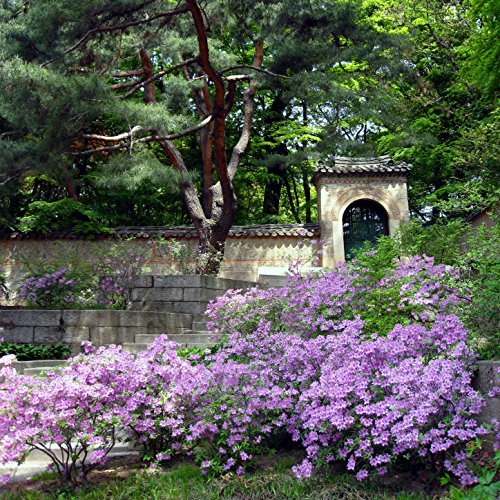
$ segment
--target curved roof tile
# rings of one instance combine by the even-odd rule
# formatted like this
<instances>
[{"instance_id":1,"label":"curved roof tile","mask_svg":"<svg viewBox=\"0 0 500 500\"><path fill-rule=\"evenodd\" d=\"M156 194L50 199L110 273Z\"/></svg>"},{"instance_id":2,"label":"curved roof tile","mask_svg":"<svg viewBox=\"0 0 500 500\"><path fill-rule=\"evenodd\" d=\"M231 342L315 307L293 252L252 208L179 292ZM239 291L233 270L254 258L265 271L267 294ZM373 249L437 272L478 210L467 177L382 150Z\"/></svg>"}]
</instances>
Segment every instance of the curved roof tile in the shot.
<instances>
[{"instance_id":1,"label":"curved roof tile","mask_svg":"<svg viewBox=\"0 0 500 500\"><path fill-rule=\"evenodd\" d=\"M389 175L407 175L412 166L402 161L395 163L389 155L377 157L362 157L356 158L335 156L317 167L313 175L313 180L316 182L320 177L327 176L358 175L374 174Z\"/></svg>"},{"instance_id":2,"label":"curved roof tile","mask_svg":"<svg viewBox=\"0 0 500 500\"><path fill-rule=\"evenodd\" d=\"M265 224L262 225L233 226L229 233L229 237L238 238L261 237L278 237L283 236L300 237L315 237L320 235L320 229L319 224ZM114 229L113 233L101 235L96 235L95 239L110 238L161 238L168 239L172 238L193 239L198 239L197 232L193 226L179 226L175 227L157 226L142 226L140 227L130 226L118 227ZM33 233L27 234L18 233L4 234L0 234L0 239L84 239L86 238L70 230L65 230L43 235Z\"/></svg>"}]
</instances>

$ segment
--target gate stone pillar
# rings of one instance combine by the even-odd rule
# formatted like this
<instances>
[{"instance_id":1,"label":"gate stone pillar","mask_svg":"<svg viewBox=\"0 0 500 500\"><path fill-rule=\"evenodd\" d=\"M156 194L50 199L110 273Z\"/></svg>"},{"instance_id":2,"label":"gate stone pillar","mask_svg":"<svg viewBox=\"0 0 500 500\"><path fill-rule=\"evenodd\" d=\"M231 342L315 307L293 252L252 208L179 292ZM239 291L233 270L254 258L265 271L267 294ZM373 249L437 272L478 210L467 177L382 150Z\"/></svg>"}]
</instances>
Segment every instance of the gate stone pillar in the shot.
<instances>
[{"instance_id":1,"label":"gate stone pillar","mask_svg":"<svg viewBox=\"0 0 500 500\"><path fill-rule=\"evenodd\" d=\"M389 155L375 158L360 158L334 157L326 163L318 166L313 175L313 181L317 189L318 216L323 246L323 267L331 267L345 260L343 225L343 216L346 209L353 203L359 200L370 200L378 203L387 211L389 235L393 235L402 220L409 220L409 214L407 190L407 177L411 166L403 162L394 163Z\"/></svg>"}]
</instances>

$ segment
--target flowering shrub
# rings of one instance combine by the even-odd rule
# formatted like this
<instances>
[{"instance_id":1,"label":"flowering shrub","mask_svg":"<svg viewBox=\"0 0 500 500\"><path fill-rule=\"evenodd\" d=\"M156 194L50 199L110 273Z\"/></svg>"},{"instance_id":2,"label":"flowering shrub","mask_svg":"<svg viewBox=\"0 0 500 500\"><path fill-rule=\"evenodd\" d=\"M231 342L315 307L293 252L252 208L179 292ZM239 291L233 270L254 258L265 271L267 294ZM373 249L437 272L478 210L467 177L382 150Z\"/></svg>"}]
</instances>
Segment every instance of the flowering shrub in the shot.
<instances>
[{"instance_id":1,"label":"flowering shrub","mask_svg":"<svg viewBox=\"0 0 500 500\"><path fill-rule=\"evenodd\" d=\"M233 333L224 349L217 353L210 368L215 379L224 375L234 386L218 385L223 403L211 408L218 453L207 454L207 459L202 465L215 471L233 469L241 472L245 461L237 456L243 450L245 460L249 460L248 448L269 436L285 430L306 449L307 459L293 470L300 477L309 477L315 464L336 460L344 460L348 469L356 472L358 479L364 479L371 473L384 474L392 464L406 457L415 460L432 455L438 460L447 454L454 458L443 463L467 485L475 480L465 465L465 458L454 451L485 431L471 418L482 409L482 399L471 387L471 353L465 344L466 333L458 318L451 316L440 316L430 329L421 325L397 326L385 337L365 339L362 320L344 321L338 325L336 334L304 340L298 336L271 332L271 322L262 321L253 333Z\"/></svg>"},{"instance_id":2,"label":"flowering shrub","mask_svg":"<svg viewBox=\"0 0 500 500\"><path fill-rule=\"evenodd\" d=\"M466 485L477 481L468 467L465 445L486 432L474 419L484 405L480 396L471 387L473 355L466 343L467 333L459 319L448 312L459 300L452 285L454 272L425 258L418 258L396 266L367 289L361 270L339 265L335 272L318 278L293 278L288 288L227 293L209 308L215 332L226 340L222 348L211 354L181 358L165 337L160 337L144 352L134 356L115 346L95 350L89 343L62 373L51 375L47 383L20 376L7 366L0 373L7 380L0 388L0 442L0 460L21 459L26 451L52 441L60 446L67 462L57 462L57 456L51 457L62 480L75 482L77 462L81 461L84 476L94 464L104 461L118 432L141 442L145 459L163 461L180 452L192 452L206 474L233 471L241 475L257 453L276 436L285 435L304 446L307 458L293 469L298 477L309 477L316 466L339 460L361 480L373 474L383 474L402 461L417 463L430 457ZM395 315L378 332L371 301L360 299L380 292ZM383 294L387 291L393 302Z\"/></svg>"},{"instance_id":3,"label":"flowering shrub","mask_svg":"<svg viewBox=\"0 0 500 500\"><path fill-rule=\"evenodd\" d=\"M498 359L500 355L500 344L498 340L499 320L498 305L500 298L500 263L498 256L500 249L500 225L497 217L490 213L491 224L484 223L475 227L469 227L461 221L453 221L444 223L439 221L431 226L425 226L414 220L402 224L394 236L384 236L378 239L376 249L367 252L365 248L356 253L356 261L355 266L363 269L363 278L373 283L383 278L390 269L394 269L394 260L401 255L427 254L435 258L435 263L453 265L460 273L460 281L454 285L466 299L457 312L469 331L469 344L482 359Z\"/></svg>"},{"instance_id":4,"label":"flowering shrub","mask_svg":"<svg viewBox=\"0 0 500 500\"><path fill-rule=\"evenodd\" d=\"M112 388L106 382L92 383L93 372L75 373L72 367L64 368L60 374L48 373L48 380L20 375L8 365L16 358L12 355L0 358L0 377L4 378L0 391L0 464L12 461L22 461L31 450L38 449L50 457L52 465L62 484L76 485L80 480L84 480L92 468L103 462L115 443L117 419L113 405L103 405L103 398ZM107 366L108 378L112 373L113 364L110 356L111 365Z\"/></svg>"},{"instance_id":5,"label":"flowering shrub","mask_svg":"<svg viewBox=\"0 0 500 500\"><path fill-rule=\"evenodd\" d=\"M341 322L359 317L364 321L364 330L367 336L385 334L397 324L408 325L412 323L431 324L438 315L453 311L462 299L453 285L460 276L451 266L434 265L432 258L418 256L406 263L400 262L387 272L384 277L374 282L367 277L363 267L353 267L345 264L337 266L333 272L322 276L292 276L289 285L281 288L264 290L254 288L247 292L229 291L209 306L208 312L212 319L211 326L215 333L225 338L234 333L252 332L260 321L271 321L271 331L299 334L307 338L336 332Z\"/></svg>"},{"instance_id":6,"label":"flowering shrub","mask_svg":"<svg viewBox=\"0 0 500 500\"><path fill-rule=\"evenodd\" d=\"M316 462L344 459L349 470L355 470L360 480L372 471L382 473L402 456L422 457L447 453L483 432L470 416L478 413L482 405L480 397L470 387L472 353L466 345L467 334L460 320L447 314L460 303L461 298L453 285L459 274L448 266L434 266L432 258L416 257L409 262L394 264L385 275L374 280L364 279L362 266L338 266L333 273L320 277L294 277L287 287L266 290L230 291L209 307L213 331L226 340L226 347L215 356L214 368L222 358L243 363L254 388L266 387L267 409L272 418L263 426L271 433L285 427L306 449L309 458L295 470L298 476L309 476ZM459 455L460 468L452 469L466 483L473 481ZM277 409L283 412L277 418L272 412ZM241 366L232 371L242 373Z\"/></svg>"},{"instance_id":7,"label":"flowering shrub","mask_svg":"<svg viewBox=\"0 0 500 500\"><path fill-rule=\"evenodd\" d=\"M128 367L123 368L129 382L123 399L128 413L126 421L127 429L143 447L143 457L148 460L164 461L180 451L183 444L188 442L188 429L195 413L202 406L201 399L211 384L211 375L204 365L200 364L193 365L187 360L177 355L175 342L169 342L166 336L160 336L143 352L139 353Z\"/></svg>"},{"instance_id":8,"label":"flowering shrub","mask_svg":"<svg viewBox=\"0 0 500 500\"><path fill-rule=\"evenodd\" d=\"M359 314L366 322L366 330L380 334L390 331L397 324L409 325L416 322L420 324L432 323L439 314L455 311L464 301L464 292L459 288L460 276L458 270L446 265L435 265L433 258L425 256L417 256L406 262L399 262L380 279L374 282L365 279L366 275L365 268L358 266L359 276L356 281L356 292L353 298L353 314Z\"/></svg>"},{"instance_id":9,"label":"flowering shrub","mask_svg":"<svg viewBox=\"0 0 500 500\"><path fill-rule=\"evenodd\" d=\"M60 268L53 271L44 272L33 275L21 283L17 291L18 297L26 301L30 307L43 308L81 308L89 305L93 303L93 293L79 277L68 268Z\"/></svg>"},{"instance_id":10,"label":"flowering shrub","mask_svg":"<svg viewBox=\"0 0 500 500\"><path fill-rule=\"evenodd\" d=\"M128 251L122 243L117 243L105 252L97 252L97 256L90 262L80 261L77 256L70 256L64 265L56 263L48 264L44 262L33 266L27 266L26 278L18 285L17 296L21 299L26 301L29 307L40 308L69 308L73 309L92 308L106 308L125 309L130 302L131 286L132 280L143 271L144 265L143 254Z\"/></svg>"},{"instance_id":11,"label":"flowering shrub","mask_svg":"<svg viewBox=\"0 0 500 500\"><path fill-rule=\"evenodd\" d=\"M100 260L94 260L92 267L97 279L97 303L100 305L117 309L125 309L131 300L131 283L133 279L140 274L144 266L142 256L137 254L129 253L105 257Z\"/></svg>"},{"instance_id":12,"label":"flowering shrub","mask_svg":"<svg viewBox=\"0 0 500 500\"><path fill-rule=\"evenodd\" d=\"M88 343L84 346L85 353L74 358L59 372L48 372L48 381L20 375L10 366L15 357L11 355L0 358L0 375L4 380L0 390L0 463L23 460L32 449L37 449L48 455L62 483L74 485L85 480L88 474L96 465L105 463L106 457L113 447L118 433L135 437L143 446L145 459L164 460L180 449L184 433L185 415L191 413L199 392L211 382L203 365L193 366L186 360L176 355L175 344L162 336L149 346L148 350L136 356L122 350L121 346L102 347L96 350ZM58 450L46 447L50 443L57 445Z\"/></svg>"},{"instance_id":13,"label":"flowering shrub","mask_svg":"<svg viewBox=\"0 0 500 500\"><path fill-rule=\"evenodd\" d=\"M300 476L310 476L311 464L323 459L329 461L336 459L346 460L348 470L356 471L358 479L365 479L371 471L381 474L386 473L390 465L408 454L413 459L435 455L437 459L450 451L459 466L452 466L450 460L443 462L465 484L472 484L475 478L469 473L465 463L465 457L455 453L457 446L474 439L483 432L471 416L479 413L483 405L482 399L471 387L470 352L465 344L466 332L457 318L444 315L429 329L419 325L397 326L385 337L364 341L361 333L341 333L331 340L331 354L323 365L318 380L300 395L296 411L296 439L300 437L309 457L295 471Z\"/></svg>"}]
</instances>

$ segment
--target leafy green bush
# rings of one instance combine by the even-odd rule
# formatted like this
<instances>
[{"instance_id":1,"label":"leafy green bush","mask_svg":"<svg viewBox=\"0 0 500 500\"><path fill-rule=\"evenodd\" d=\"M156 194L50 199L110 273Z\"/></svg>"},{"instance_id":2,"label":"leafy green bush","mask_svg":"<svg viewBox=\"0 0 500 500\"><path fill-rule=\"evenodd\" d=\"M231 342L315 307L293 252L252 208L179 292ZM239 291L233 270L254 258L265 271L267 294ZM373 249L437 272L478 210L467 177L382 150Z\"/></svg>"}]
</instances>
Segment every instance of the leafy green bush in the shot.
<instances>
[{"instance_id":1,"label":"leafy green bush","mask_svg":"<svg viewBox=\"0 0 500 500\"><path fill-rule=\"evenodd\" d=\"M400 254L408 256L417 255L427 255L433 257L436 264L441 264L456 265L461 253L463 252L463 240L467 238L468 226L460 220L448 221L441 220L431 225L425 225L416 220L402 223L396 236L396 240L398 245Z\"/></svg>"},{"instance_id":2,"label":"leafy green bush","mask_svg":"<svg viewBox=\"0 0 500 500\"><path fill-rule=\"evenodd\" d=\"M49 234L55 231L60 230L68 229L84 236L91 236L97 234L114 232L105 223L101 215L81 203L71 199L63 199L55 202L35 201L30 204L25 215L19 220L19 228L21 232L28 233L32 232L43 234Z\"/></svg>"},{"instance_id":3,"label":"leafy green bush","mask_svg":"<svg viewBox=\"0 0 500 500\"><path fill-rule=\"evenodd\" d=\"M163 269L163 274L171 275L172 274L195 274L208 275L213 274L213 270L210 265L215 260L220 262L223 258L223 254L214 249L203 252L198 249L195 249L186 243L171 239L157 239L157 245L169 256L170 261Z\"/></svg>"},{"instance_id":4,"label":"leafy green bush","mask_svg":"<svg viewBox=\"0 0 500 500\"><path fill-rule=\"evenodd\" d=\"M0 358L1 356L14 354L19 361L44 360L59 359L66 359L70 354L70 350L68 346L62 342L49 345L8 342L0 342Z\"/></svg>"},{"instance_id":5,"label":"leafy green bush","mask_svg":"<svg viewBox=\"0 0 500 500\"><path fill-rule=\"evenodd\" d=\"M456 311L466 325L470 335L470 344L482 359L500 359L500 312L498 306L500 300L500 226L493 216L491 223L472 228L460 221L442 222L427 227L417 221L413 221L403 224L397 234L393 238L384 236L379 239L376 249L366 246L355 253L353 264L360 274L360 279L370 284L375 283L393 269L398 261L413 255L427 255L434 258L436 264L452 265L460 272L460 280L454 279L453 284L464 301ZM376 329L382 328L389 316L386 305L394 301L396 291L389 288L382 290L368 288L364 298L365 304L371 304L372 315L370 319Z\"/></svg>"},{"instance_id":6,"label":"leafy green bush","mask_svg":"<svg viewBox=\"0 0 500 500\"><path fill-rule=\"evenodd\" d=\"M493 225L483 224L471 232L465 242L465 250L458 260L458 264L462 271L466 282L470 290L470 298L463 312L463 319L471 335L471 344L475 351L484 359L500 359L500 258L500 226L497 219L493 219Z\"/></svg>"},{"instance_id":7,"label":"leafy green bush","mask_svg":"<svg viewBox=\"0 0 500 500\"><path fill-rule=\"evenodd\" d=\"M27 302L28 307L50 309L93 309L98 308L125 309L130 302L131 284L134 277L144 271L145 253L131 246L125 241L119 241L109 248L103 249L96 245L92 247L88 261L82 260L77 253L68 252L64 244L61 245L58 259L54 261L21 259L24 268L23 276L16 285L17 296Z\"/></svg>"},{"instance_id":8,"label":"leafy green bush","mask_svg":"<svg viewBox=\"0 0 500 500\"><path fill-rule=\"evenodd\" d=\"M450 491L450 499L455 500L497 500L500 496L500 449L495 453L494 457L481 467L479 469L476 474L478 478L478 484L468 489L457 488L456 486L451 486ZM443 485L451 482L448 474L441 481Z\"/></svg>"}]
</instances>

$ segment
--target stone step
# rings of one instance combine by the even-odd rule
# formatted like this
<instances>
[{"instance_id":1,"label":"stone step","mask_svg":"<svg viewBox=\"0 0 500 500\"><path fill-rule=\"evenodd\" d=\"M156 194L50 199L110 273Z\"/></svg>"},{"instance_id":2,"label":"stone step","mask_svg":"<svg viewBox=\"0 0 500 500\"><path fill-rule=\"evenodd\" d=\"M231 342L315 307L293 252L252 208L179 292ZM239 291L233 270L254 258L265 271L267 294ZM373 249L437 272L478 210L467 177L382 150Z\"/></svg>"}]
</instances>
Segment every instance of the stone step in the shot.
<instances>
[{"instance_id":1,"label":"stone step","mask_svg":"<svg viewBox=\"0 0 500 500\"><path fill-rule=\"evenodd\" d=\"M41 376L43 377L46 372L51 371L57 371L61 369L63 367L59 366L54 366L46 365L48 366L33 368L26 368L23 373L24 375L29 376Z\"/></svg>"},{"instance_id":2,"label":"stone step","mask_svg":"<svg viewBox=\"0 0 500 500\"><path fill-rule=\"evenodd\" d=\"M183 314L184 316L201 315L205 313L209 301L184 301L184 300L175 302L169 301L148 300L148 301L139 300L131 302L131 310L138 312L145 312L143 311L151 312L177 314Z\"/></svg>"},{"instance_id":3,"label":"stone step","mask_svg":"<svg viewBox=\"0 0 500 500\"><path fill-rule=\"evenodd\" d=\"M67 360L33 360L29 361L18 361L14 363L14 368L20 373L27 375L38 375L42 371L46 371L52 369L57 369L63 366L67 363Z\"/></svg>"},{"instance_id":4,"label":"stone step","mask_svg":"<svg viewBox=\"0 0 500 500\"><path fill-rule=\"evenodd\" d=\"M149 344L124 344L123 349L133 354L137 354L138 353L146 350ZM202 349L211 347L214 345L211 343L207 343L203 342L203 343L190 342L185 344L178 344L177 349L190 348L198 348Z\"/></svg>"},{"instance_id":5,"label":"stone step","mask_svg":"<svg viewBox=\"0 0 500 500\"><path fill-rule=\"evenodd\" d=\"M213 340L208 332L188 331L182 334L168 335L168 340L176 342L179 344L186 344L191 342L200 343L213 342ZM154 341L158 336L153 334L137 334L135 337L135 344L148 344Z\"/></svg>"},{"instance_id":6,"label":"stone step","mask_svg":"<svg viewBox=\"0 0 500 500\"><path fill-rule=\"evenodd\" d=\"M124 343L123 346L123 350L126 351L130 352L132 354L136 354L139 352L146 350L149 344L128 343Z\"/></svg>"},{"instance_id":7,"label":"stone step","mask_svg":"<svg viewBox=\"0 0 500 500\"><path fill-rule=\"evenodd\" d=\"M212 340L205 339L206 335L202 334L200 337L192 336L182 336L182 338L177 339L170 339L177 342L177 348L196 347L203 348L212 346L216 343ZM123 344L123 349L133 354L146 350L150 343L151 342L145 343L127 343Z\"/></svg>"},{"instance_id":8,"label":"stone step","mask_svg":"<svg viewBox=\"0 0 500 500\"><path fill-rule=\"evenodd\" d=\"M40 360L20 361L16 361L13 366L18 370L29 368L34 368L48 366L61 366L66 364L67 360L62 359L58 360L57 359L53 360L49 359L50 360Z\"/></svg>"},{"instance_id":9,"label":"stone step","mask_svg":"<svg viewBox=\"0 0 500 500\"><path fill-rule=\"evenodd\" d=\"M192 326L192 330L197 331L208 331L207 325L207 321L195 321L193 320Z\"/></svg>"}]
</instances>

